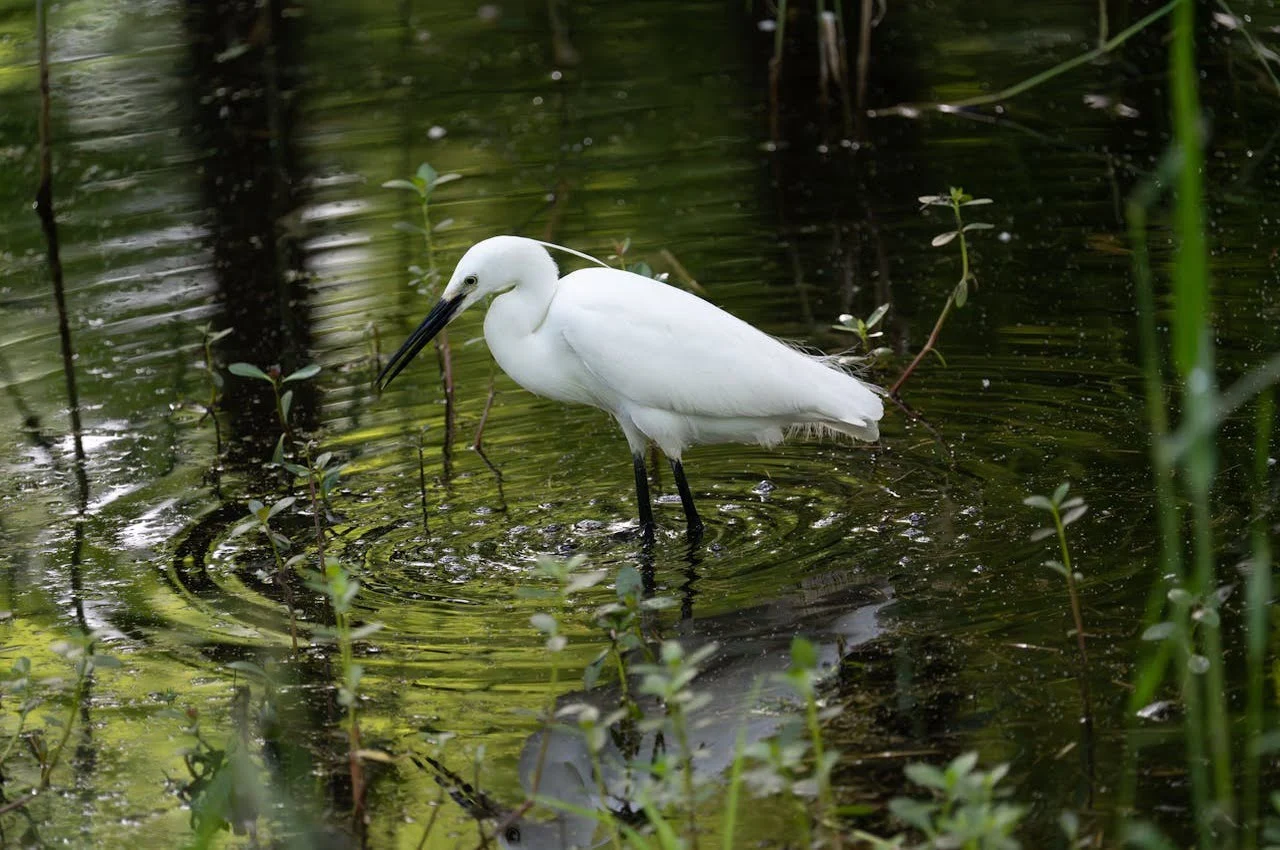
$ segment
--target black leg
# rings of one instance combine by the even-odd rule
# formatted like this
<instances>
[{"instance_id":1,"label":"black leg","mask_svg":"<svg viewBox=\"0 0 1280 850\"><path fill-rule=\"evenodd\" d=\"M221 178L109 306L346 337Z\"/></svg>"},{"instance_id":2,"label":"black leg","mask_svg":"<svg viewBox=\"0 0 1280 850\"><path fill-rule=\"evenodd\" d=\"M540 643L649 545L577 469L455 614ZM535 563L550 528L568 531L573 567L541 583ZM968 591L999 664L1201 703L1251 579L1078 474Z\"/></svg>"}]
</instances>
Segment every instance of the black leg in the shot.
<instances>
[{"instance_id":1,"label":"black leg","mask_svg":"<svg viewBox=\"0 0 1280 850\"><path fill-rule=\"evenodd\" d=\"M637 498L639 510L641 531L646 541L652 542L655 526L649 491L644 456L643 454L634 454L633 461Z\"/></svg>"},{"instance_id":2,"label":"black leg","mask_svg":"<svg viewBox=\"0 0 1280 850\"><path fill-rule=\"evenodd\" d=\"M703 524L697 512L689 486L685 476L681 462L677 460L670 460L670 465L672 469L688 524L688 530L690 534L700 534L704 528Z\"/></svg>"}]
</instances>

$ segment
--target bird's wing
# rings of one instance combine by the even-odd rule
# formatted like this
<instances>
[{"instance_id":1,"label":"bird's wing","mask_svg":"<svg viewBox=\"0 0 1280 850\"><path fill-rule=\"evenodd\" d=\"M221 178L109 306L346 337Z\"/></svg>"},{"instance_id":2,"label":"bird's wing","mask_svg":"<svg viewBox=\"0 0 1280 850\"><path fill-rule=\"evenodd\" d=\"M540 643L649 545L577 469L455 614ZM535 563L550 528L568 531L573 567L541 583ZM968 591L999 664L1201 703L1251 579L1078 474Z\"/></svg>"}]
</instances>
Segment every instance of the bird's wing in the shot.
<instances>
[{"instance_id":1,"label":"bird's wing","mask_svg":"<svg viewBox=\"0 0 1280 850\"><path fill-rule=\"evenodd\" d=\"M690 415L721 417L834 416L814 403L832 388L831 378L841 381L838 388L871 393L844 373L838 373L698 297L671 286L644 277L615 270L586 269L562 278L547 318L592 375L618 397L636 405Z\"/></svg>"}]
</instances>

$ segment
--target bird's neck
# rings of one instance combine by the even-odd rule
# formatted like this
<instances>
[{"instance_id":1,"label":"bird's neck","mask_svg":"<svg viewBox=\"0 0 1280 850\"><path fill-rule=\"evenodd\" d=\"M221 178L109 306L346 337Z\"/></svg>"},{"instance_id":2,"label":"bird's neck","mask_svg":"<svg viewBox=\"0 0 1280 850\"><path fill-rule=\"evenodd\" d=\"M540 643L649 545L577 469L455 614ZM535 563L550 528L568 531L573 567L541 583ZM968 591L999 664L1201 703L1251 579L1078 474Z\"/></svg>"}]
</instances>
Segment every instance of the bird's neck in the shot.
<instances>
[{"instance_id":1,"label":"bird's neck","mask_svg":"<svg viewBox=\"0 0 1280 850\"><path fill-rule=\"evenodd\" d=\"M525 281L496 297L491 304L485 320L486 336L492 330L511 336L523 336L535 332L544 322L557 290L558 279L553 278Z\"/></svg>"}]
</instances>

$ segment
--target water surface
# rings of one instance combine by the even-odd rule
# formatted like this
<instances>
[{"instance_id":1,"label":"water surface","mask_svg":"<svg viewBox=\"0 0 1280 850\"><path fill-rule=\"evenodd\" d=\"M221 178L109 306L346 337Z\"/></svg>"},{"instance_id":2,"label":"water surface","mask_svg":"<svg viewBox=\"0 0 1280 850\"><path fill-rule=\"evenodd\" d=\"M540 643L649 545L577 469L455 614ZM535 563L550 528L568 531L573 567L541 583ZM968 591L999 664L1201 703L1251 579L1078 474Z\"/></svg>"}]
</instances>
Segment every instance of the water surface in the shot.
<instances>
[{"instance_id":1,"label":"water surface","mask_svg":"<svg viewBox=\"0 0 1280 850\"><path fill-rule=\"evenodd\" d=\"M331 647L317 643L290 662L289 624L262 540L230 536L250 500L282 496L280 477L261 468L279 433L262 387L229 376L218 433L198 405L209 396L201 327L232 328L215 360L324 369L294 402L297 427L345 464L329 549L361 573L358 617L386 627L362 645L364 744L397 757L370 770L370 844L414 847L439 792L433 775L410 760L451 735L441 760L469 778L478 752L484 792L510 805L521 799L519 757L548 698L570 692L596 646L588 612L612 593L597 587L567 616L573 668L552 691L542 639L529 625L538 555L585 553L594 568L642 567L677 602L657 628L776 658L796 631L829 638L837 616L875 604L874 627L852 646L828 697L849 707L830 729L842 799L873 804L906 790L901 765L978 748L985 763L1010 762L1019 797L1032 804L1029 844L1046 839L1064 807L1110 815L1124 749L1126 690L1146 596L1155 578L1154 533L1122 201L1167 145L1162 24L1137 36L1110 60L1080 68L996 110L858 120L847 134L838 96L821 103L809 12L792 22L773 141L766 69L774 38L738 3L575 4L557 35L541 3L329 3L291 7L268 28L253 9L216 13L204 3L73 0L51 14L58 208L88 458L88 520L78 527L58 339L39 227L28 206L37 178L34 26L24 5L0 4L0 252L4 417L0 576L4 660L26 655L45 676L66 669L49 645L76 628L95 631L123 666L96 676L61 789L5 822L47 844L173 846L187 839L189 813L173 790L186 777L182 712L194 708L212 740L235 735L232 661L247 660L276 670L292 755L281 760L303 822L337 823L350 802ZM379 397L370 386L378 364L430 308L405 268L423 262L420 239L393 226L419 215L409 195L379 188L423 163L463 175L432 198L438 260L446 272L472 242L503 232L546 237L604 257L629 238L628 257L680 278L667 250L717 304L775 334L834 352L853 341L829 329L837 316L891 303L885 342L901 355L871 378L888 383L922 343L960 271L955 249L928 245L950 223L915 200L954 185L995 200L972 242L978 289L942 332L943 363L927 360L905 391L917 421L891 409L875 446L799 441L774 449L715 446L690 450L685 462L708 532L691 553L668 471L656 468L660 538L650 559L633 536L634 497L625 440L604 414L536 399L496 373L475 310L451 327L458 428L449 471L442 462L445 405L429 351ZM1210 131L1210 218L1220 367L1234 376L1278 347L1276 105L1240 35L1206 22L1200 40ZM891 7L874 33L866 106L960 98L1009 84L1089 48L1097 37L1092 4L985 4L982 12L946 2ZM1022 498L1069 480L1093 509L1072 531L1093 658L1094 737L1082 739L1067 600ZM1176 832L1186 820L1176 722L1145 722L1142 802ZM1229 424L1223 446L1220 571L1227 575L1241 555L1249 427ZM450 802L429 846L469 846L475 826ZM327 620L322 600L296 582L303 631ZM470 446L494 379L484 444L503 485ZM1280 24L1266 3L1246 3L1258 33ZM1171 258L1162 222L1151 246L1162 274ZM281 528L306 541L311 517L298 514ZM426 510L419 489L419 444L425 426ZM1112 9L1114 32L1146 8Z\"/></svg>"}]
</instances>

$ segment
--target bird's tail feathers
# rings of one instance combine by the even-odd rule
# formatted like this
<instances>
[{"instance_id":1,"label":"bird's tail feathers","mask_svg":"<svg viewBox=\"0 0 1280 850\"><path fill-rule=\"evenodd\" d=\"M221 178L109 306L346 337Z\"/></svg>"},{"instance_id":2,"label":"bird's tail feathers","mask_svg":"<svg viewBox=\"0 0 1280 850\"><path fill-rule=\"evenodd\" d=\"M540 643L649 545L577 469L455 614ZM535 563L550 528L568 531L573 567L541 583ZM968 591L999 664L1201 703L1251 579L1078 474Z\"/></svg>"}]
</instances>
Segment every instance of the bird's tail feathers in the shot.
<instances>
[{"instance_id":1,"label":"bird's tail feathers","mask_svg":"<svg viewBox=\"0 0 1280 850\"><path fill-rule=\"evenodd\" d=\"M787 429L787 438L795 436L825 438L847 436L859 441L873 442L879 439L879 432L877 422L869 420L863 423L825 419L794 424Z\"/></svg>"}]
</instances>

